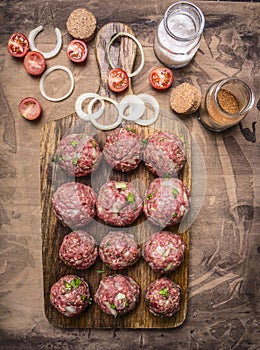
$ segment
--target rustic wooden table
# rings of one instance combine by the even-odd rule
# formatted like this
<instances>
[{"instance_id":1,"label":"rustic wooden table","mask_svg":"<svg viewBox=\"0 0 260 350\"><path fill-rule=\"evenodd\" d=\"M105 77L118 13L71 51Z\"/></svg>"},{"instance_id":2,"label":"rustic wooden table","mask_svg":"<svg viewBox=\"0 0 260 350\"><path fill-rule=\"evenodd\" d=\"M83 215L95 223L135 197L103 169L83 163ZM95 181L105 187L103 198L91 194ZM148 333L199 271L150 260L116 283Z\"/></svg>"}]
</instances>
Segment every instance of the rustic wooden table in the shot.
<instances>
[{"instance_id":1,"label":"rustic wooden table","mask_svg":"<svg viewBox=\"0 0 260 350\"><path fill-rule=\"evenodd\" d=\"M66 20L72 10L85 6L96 15L99 28L111 21L119 21L129 24L145 49L145 64L143 70L133 81L134 93L148 92L157 98L162 109L170 114L169 101L170 90L160 94L149 87L148 72L159 64L154 55L152 46L156 25L172 1L130 1L124 4L118 0L98 1L55 1L47 2L38 0L18 1L1 0L0 5L0 55L1 146L0 189L0 276L1 295L0 312L0 348L4 350L29 349L199 349L244 349L257 350L260 346L257 304L259 293L259 263L260 247L259 234L260 194L259 137L259 114L260 106L259 39L260 3L238 2L196 1L206 18L204 34L200 49L191 64L174 72L176 85L185 81L195 84L204 91L214 81L234 75L244 80L251 86L256 98L254 107L241 124L221 133L213 133L205 130L194 116L186 117L183 121L200 147L206 167L206 191L201 209L191 228L189 271L189 294L187 318L181 327L173 329L128 330L124 329L64 329L53 327L45 318L43 297L40 192L40 132L44 123L61 118L74 112L75 97L84 92L97 92L99 85L99 76L94 51L94 40L89 44L89 56L86 65L76 66L67 60L65 50L70 38L65 25ZM62 102L57 103L45 101L39 91L39 79L28 75L19 61L8 55L6 47L9 36L17 30L27 34L41 23L46 29L38 36L38 47L46 51L52 49L55 41L54 26L62 30L63 47L59 55L48 61L48 66L64 64L72 70L75 80L75 89L72 95ZM17 107L20 100L31 94L42 102L43 112L41 119L36 122L28 122L19 115ZM48 85L48 93L61 94L68 88L70 82L64 83L57 74Z\"/></svg>"}]
</instances>

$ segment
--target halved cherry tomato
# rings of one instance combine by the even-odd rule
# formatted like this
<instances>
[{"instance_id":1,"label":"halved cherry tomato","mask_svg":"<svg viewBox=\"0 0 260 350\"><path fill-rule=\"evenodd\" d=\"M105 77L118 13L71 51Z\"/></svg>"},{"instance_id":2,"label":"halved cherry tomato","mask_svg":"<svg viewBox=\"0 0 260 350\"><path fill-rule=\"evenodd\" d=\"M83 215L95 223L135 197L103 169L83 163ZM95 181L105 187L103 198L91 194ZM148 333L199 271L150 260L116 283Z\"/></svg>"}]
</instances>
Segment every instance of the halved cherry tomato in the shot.
<instances>
[{"instance_id":1,"label":"halved cherry tomato","mask_svg":"<svg viewBox=\"0 0 260 350\"><path fill-rule=\"evenodd\" d=\"M41 114L42 109L40 104L38 100L36 98L30 97L29 97L22 99L18 106L20 114L25 118L29 120L34 120L38 118Z\"/></svg>"},{"instance_id":2,"label":"halved cherry tomato","mask_svg":"<svg viewBox=\"0 0 260 350\"><path fill-rule=\"evenodd\" d=\"M9 39L7 48L10 55L11 55L14 57L19 57L17 58L23 57L26 55L29 50L29 42L27 38L24 34L18 33L13 33Z\"/></svg>"},{"instance_id":3,"label":"halved cherry tomato","mask_svg":"<svg viewBox=\"0 0 260 350\"><path fill-rule=\"evenodd\" d=\"M24 65L25 69L29 74L34 75L38 75L42 74L46 67L46 61L43 55L39 52L33 51L29 51L26 55L24 61Z\"/></svg>"},{"instance_id":4,"label":"halved cherry tomato","mask_svg":"<svg viewBox=\"0 0 260 350\"><path fill-rule=\"evenodd\" d=\"M108 77L108 85L110 89L111 90L115 92L121 92L125 90L129 85L129 78L127 74L123 69L119 68L115 68L111 70L110 71Z\"/></svg>"},{"instance_id":5,"label":"halved cherry tomato","mask_svg":"<svg viewBox=\"0 0 260 350\"><path fill-rule=\"evenodd\" d=\"M67 57L72 61L78 63L84 62L86 60L88 53L88 51L87 46L85 42L81 40L75 39L76 40L72 40L69 44L66 53L67 53Z\"/></svg>"},{"instance_id":6,"label":"halved cherry tomato","mask_svg":"<svg viewBox=\"0 0 260 350\"><path fill-rule=\"evenodd\" d=\"M166 89L170 87L172 85L173 81L173 75L172 71L169 68L163 67L159 68L158 68L151 70L149 78L150 78L150 82L153 88L160 90Z\"/></svg>"}]
</instances>

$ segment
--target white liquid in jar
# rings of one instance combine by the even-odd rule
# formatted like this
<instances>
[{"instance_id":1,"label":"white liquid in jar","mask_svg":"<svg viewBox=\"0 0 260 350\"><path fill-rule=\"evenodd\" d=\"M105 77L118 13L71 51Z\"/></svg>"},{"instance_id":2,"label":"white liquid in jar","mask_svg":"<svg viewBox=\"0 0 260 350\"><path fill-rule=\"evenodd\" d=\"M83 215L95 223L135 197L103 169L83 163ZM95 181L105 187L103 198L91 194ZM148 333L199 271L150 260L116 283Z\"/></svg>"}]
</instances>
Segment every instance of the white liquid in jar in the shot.
<instances>
[{"instance_id":1,"label":"white liquid in jar","mask_svg":"<svg viewBox=\"0 0 260 350\"><path fill-rule=\"evenodd\" d=\"M196 34L196 29L195 24L192 18L189 14L183 13L176 13L171 15L167 22L169 31L177 38L175 38L169 35L165 28L164 24L164 20L161 21L158 27L157 35L155 41L154 49L158 59L162 62L170 67L180 67L184 66L191 61L196 52L199 45L200 36L196 36L193 40L188 39ZM178 40L178 38L185 39L183 40Z\"/></svg>"}]
</instances>

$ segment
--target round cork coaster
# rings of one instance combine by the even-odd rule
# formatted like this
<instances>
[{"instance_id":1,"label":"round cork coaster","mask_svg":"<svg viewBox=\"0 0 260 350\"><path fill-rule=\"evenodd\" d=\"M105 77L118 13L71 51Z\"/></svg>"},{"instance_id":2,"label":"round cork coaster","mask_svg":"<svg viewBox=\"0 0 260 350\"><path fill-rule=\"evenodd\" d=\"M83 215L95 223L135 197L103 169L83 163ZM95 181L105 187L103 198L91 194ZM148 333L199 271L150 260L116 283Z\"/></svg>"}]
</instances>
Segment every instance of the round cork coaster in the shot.
<instances>
[{"instance_id":1,"label":"round cork coaster","mask_svg":"<svg viewBox=\"0 0 260 350\"><path fill-rule=\"evenodd\" d=\"M93 14L93 13L84 8L80 8L75 10L69 15L69 16L66 23L67 28L70 35L74 38L83 40L88 41L92 39L94 35L96 30L97 22L96 18Z\"/></svg>"}]
</instances>

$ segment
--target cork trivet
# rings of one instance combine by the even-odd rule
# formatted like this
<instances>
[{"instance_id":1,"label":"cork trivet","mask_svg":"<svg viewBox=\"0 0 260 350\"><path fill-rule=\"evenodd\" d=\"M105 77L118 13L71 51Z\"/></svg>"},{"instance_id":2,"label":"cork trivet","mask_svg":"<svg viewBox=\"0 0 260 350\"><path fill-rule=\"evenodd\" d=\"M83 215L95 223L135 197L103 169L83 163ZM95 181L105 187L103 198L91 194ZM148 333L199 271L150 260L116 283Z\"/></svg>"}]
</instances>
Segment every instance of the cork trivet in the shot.
<instances>
[{"instance_id":1,"label":"cork trivet","mask_svg":"<svg viewBox=\"0 0 260 350\"><path fill-rule=\"evenodd\" d=\"M66 24L69 34L73 37L77 39L81 39L87 41L91 40L93 37L95 33L96 29L97 21L93 13L83 8L80 8L73 11L68 18Z\"/></svg>"},{"instance_id":2,"label":"cork trivet","mask_svg":"<svg viewBox=\"0 0 260 350\"><path fill-rule=\"evenodd\" d=\"M196 87L188 83L183 83L172 90L170 98L170 105L173 110L177 113L188 114L194 113L199 107L201 102L201 94L200 90Z\"/></svg>"}]
</instances>

